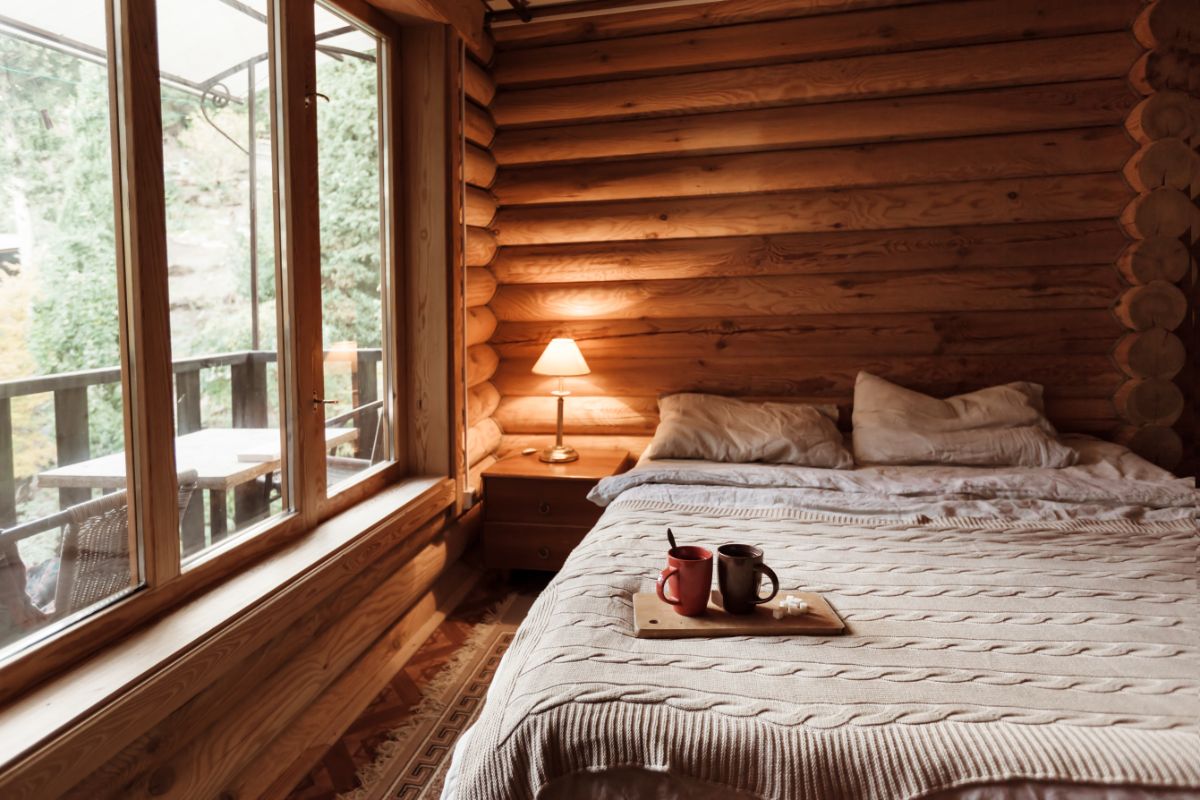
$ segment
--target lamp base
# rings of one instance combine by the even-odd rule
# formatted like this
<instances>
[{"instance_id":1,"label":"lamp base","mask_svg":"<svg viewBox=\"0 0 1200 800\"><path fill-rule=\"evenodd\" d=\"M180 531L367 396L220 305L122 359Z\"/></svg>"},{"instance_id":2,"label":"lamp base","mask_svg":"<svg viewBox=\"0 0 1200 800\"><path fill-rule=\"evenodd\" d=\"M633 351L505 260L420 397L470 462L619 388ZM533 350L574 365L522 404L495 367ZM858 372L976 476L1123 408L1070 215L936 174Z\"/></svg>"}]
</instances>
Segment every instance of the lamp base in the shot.
<instances>
[{"instance_id":1,"label":"lamp base","mask_svg":"<svg viewBox=\"0 0 1200 800\"><path fill-rule=\"evenodd\" d=\"M539 460L548 463L566 463L578 460L579 454L575 449L568 446L563 445L561 446L555 446L546 448L539 453Z\"/></svg>"}]
</instances>

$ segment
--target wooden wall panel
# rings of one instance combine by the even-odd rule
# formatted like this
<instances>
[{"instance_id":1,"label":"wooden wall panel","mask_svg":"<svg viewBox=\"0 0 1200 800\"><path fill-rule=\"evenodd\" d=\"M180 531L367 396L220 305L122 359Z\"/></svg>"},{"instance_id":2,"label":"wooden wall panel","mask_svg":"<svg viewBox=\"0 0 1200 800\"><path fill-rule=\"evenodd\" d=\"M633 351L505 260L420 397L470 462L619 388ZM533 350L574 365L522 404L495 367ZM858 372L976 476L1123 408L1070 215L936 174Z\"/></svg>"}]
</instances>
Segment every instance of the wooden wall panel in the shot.
<instances>
[{"instance_id":1,"label":"wooden wall panel","mask_svg":"<svg viewBox=\"0 0 1200 800\"><path fill-rule=\"evenodd\" d=\"M547 339L560 334L576 337L594 373L568 381L567 428L576 442L637 445L656 425L656 395L685 389L849 403L856 371L867 369L922 390L945 394L1021 378L1045 383L1048 413L1061 428L1115 435L1123 418L1163 424L1176 398L1168 387L1193 343L1184 332L1167 330L1188 315L1171 285L1190 272L1185 232L1195 230L1200 118L1177 58L1144 59L1149 37L1183 51L1175 31L1192 12L1145 11L1141 0L968 0L934 3L733 0L676 11L663 8L495 28L500 43L493 72L497 212L490 226L499 249L489 267L499 285L489 304L499 322L479 369L500 392L501 449L543 441L555 422L548 381L528 371ZM1136 441L1160 443L1164 435L1150 431ZM1142 100L1130 86L1164 95Z\"/></svg>"}]
</instances>

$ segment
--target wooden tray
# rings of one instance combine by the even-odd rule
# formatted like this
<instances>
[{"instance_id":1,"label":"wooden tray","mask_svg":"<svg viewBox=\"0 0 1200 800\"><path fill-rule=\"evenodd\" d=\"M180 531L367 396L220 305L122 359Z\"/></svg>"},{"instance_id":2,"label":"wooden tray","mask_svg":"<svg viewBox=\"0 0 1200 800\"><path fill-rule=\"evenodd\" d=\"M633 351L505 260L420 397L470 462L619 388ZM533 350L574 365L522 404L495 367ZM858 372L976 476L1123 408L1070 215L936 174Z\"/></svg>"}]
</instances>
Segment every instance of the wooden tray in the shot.
<instances>
[{"instance_id":1,"label":"wooden tray","mask_svg":"<svg viewBox=\"0 0 1200 800\"><path fill-rule=\"evenodd\" d=\"M805 592L783 592L770 602L756 607L753 613L744 615L727 614L721 606L721 593L714 589L711 594L707 614L699 617L687 617L677 614L672 606L662 602L654 592L640 592L634 595L634 614L636 637L641 638L660 638L664 639L745 635L818 635L841 634L845 632L845 624L837 613L820 594ZM773 611L786 594L798 596L809 604L809 611L802 615L786 616L777 620L773 618Z\"/></svg>"}]
</instances>

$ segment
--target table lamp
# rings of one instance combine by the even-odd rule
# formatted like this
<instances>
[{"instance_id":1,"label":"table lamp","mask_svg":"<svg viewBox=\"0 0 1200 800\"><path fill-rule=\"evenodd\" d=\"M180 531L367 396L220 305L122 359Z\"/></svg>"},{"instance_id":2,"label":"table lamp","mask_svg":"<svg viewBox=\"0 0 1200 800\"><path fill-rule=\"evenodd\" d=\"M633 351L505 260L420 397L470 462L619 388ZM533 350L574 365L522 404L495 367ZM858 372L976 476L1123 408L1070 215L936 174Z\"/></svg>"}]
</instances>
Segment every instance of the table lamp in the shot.
<instances>
[{"instance_id":1,"label":"table lamp","mask_svg":"<svg viewBox=\"0 0 1200 800\"><path fill-rule=\"evenodd\" d=\"M541 461L551 463L565 463L577 460L579 456L576 450L563 444L564 397L571 394L563 388L563 377L589 374L590 370L575 341L570 338L554 338L547 346L533 367L534 374L558 377L558 388L551 393L557 398L557 413L556 442L554 446L544 449L539 456Z\"/></svg>"}]
</instances>

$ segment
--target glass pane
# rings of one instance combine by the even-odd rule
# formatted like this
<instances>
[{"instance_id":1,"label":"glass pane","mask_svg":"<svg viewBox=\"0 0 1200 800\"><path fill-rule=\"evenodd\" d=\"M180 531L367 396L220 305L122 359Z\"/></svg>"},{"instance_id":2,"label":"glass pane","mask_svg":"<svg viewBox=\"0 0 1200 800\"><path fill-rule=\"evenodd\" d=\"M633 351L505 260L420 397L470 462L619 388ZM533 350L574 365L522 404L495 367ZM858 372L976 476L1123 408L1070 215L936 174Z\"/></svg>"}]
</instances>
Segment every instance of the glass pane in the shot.
<instances>
[{"instance_id":1,"label":"glass pane","mask_svg":"<svg viewBox=\"0 0 1200 800\"><path fill-rule=\"evenodd\" d=\"M124 594L139 583L136 557L131 558L125 483L124 431L113 184L104 0L71 3L70 14L53 4L0 0L0 169L0 531L0 659L83 611Z\"/></svg>"},{"instance_id":2,"label":"glass pane","mask_svg":"<svg viewBox=\"0 0 1200 800\"><path fill-rule=\"evenodd\" d=\"M331 493L344 487L374 465L392 458L388 450L390 417L384 366L386 275L384 237L388 226L381 181L380 42L375 34L319 4L316 8L317 52L317 91L330 99L318 103L318 149L323 332L325 352L324 386L329 450L327 479Z\"/></svg>"},{"instance_id":3,"label":"glass pane","mask_svg":"<svg viewBox=\"0 0 1200 800\"><path fill-rule=\"evenodd\" d=\"M237 533L282 513L288 505L280 487L285 444L278 418L276 260L272 197L273 180L269 34L264 2L229 3L222 0L158 0L158 14L172 354L175 364L177 462L181 475L194 470L197 496L180 522L183 558L192 558Z\"/></svg>"}]
</instances>

